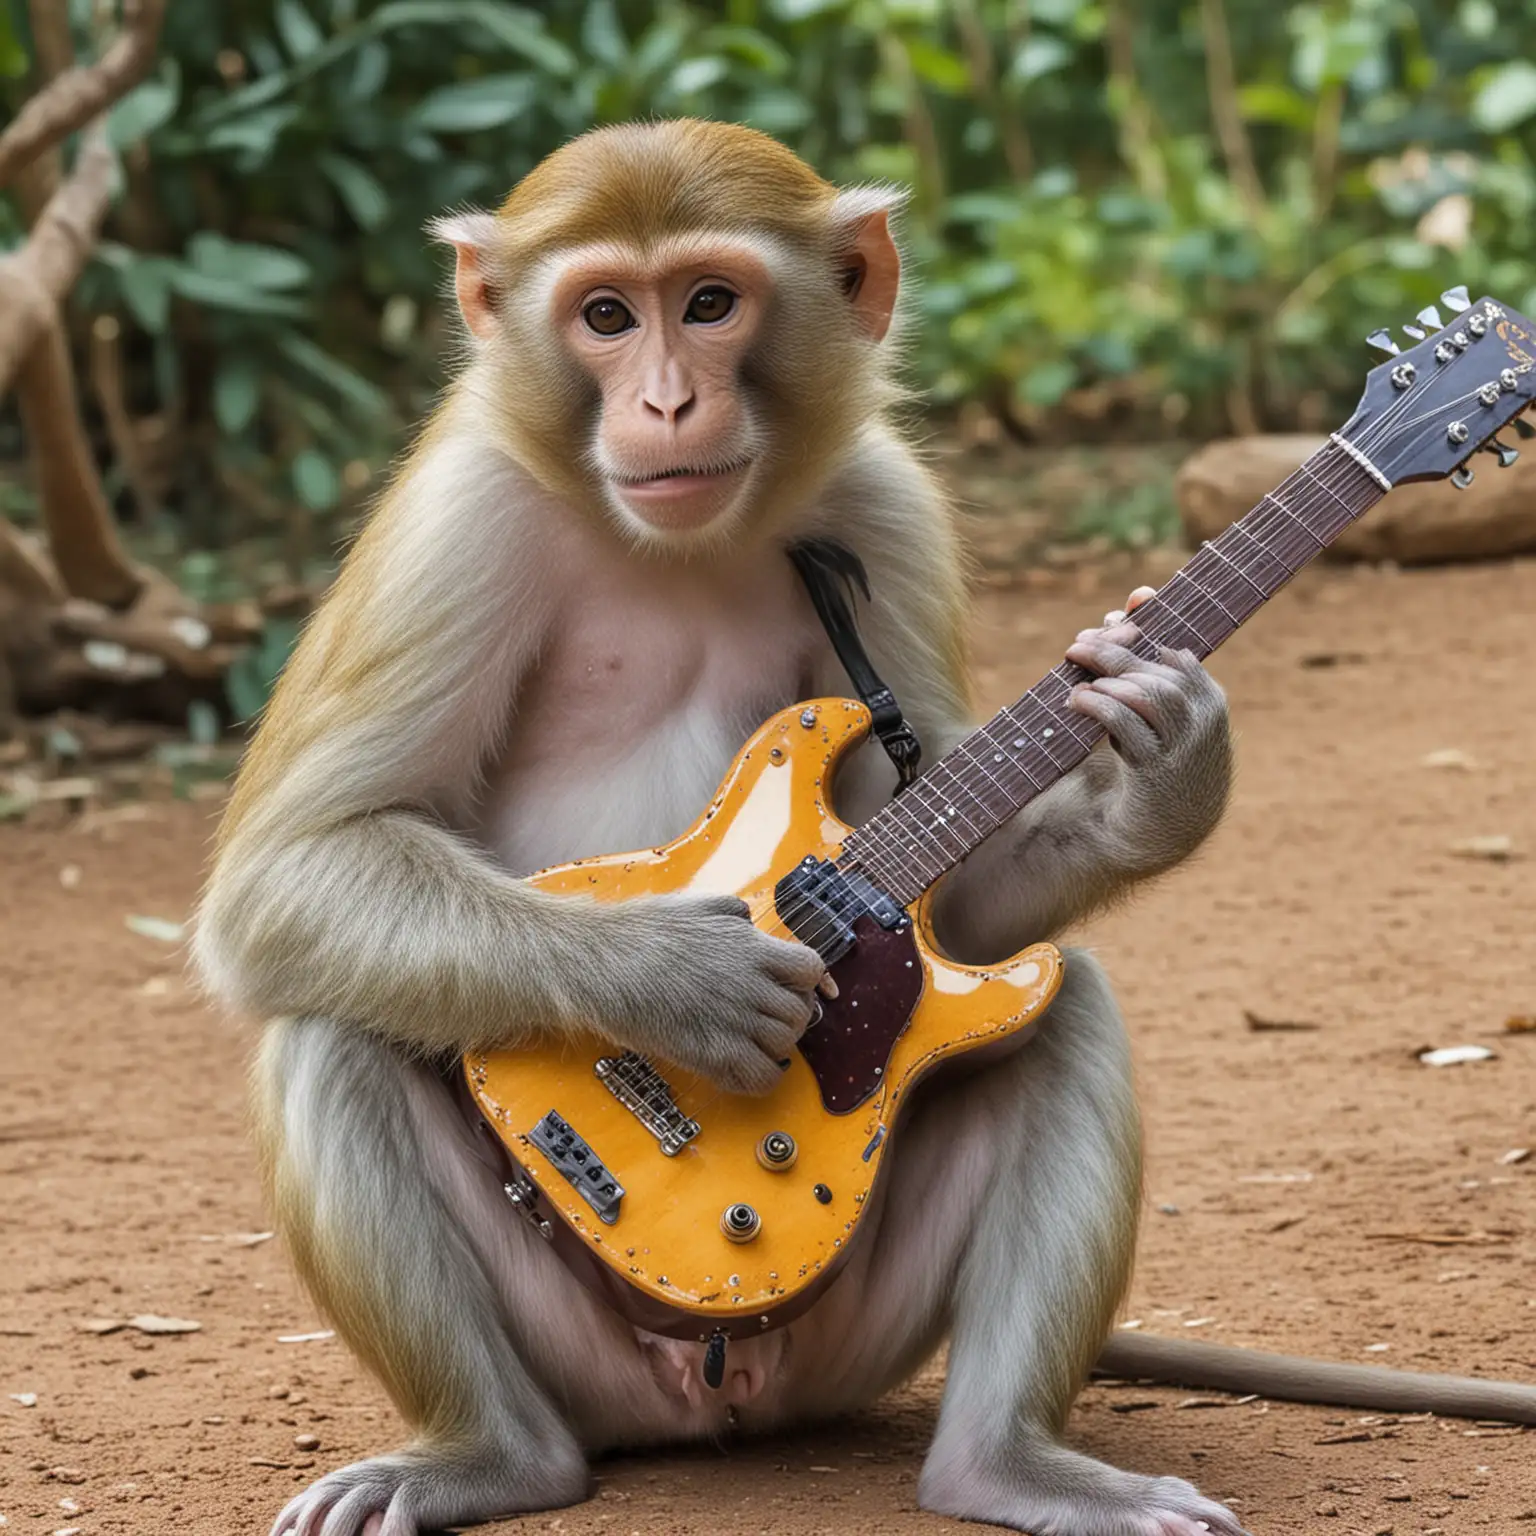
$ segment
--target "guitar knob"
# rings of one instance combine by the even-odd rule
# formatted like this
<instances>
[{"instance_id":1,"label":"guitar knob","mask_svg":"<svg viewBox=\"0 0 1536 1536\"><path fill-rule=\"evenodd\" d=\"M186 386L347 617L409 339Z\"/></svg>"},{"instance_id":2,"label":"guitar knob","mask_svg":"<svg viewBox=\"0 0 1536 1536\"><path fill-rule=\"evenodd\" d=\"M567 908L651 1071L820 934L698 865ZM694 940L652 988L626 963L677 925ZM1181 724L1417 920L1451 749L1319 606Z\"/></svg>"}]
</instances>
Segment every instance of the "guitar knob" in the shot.
<instances>
[{"instance_id":1,"label":"guitar knob","mask_svg":"<svg viewBox=\"0 0 1536 1536\"><path fill-rule=\"evenodd\" d=\"M1536 426L1522 417L1516 417L1512 424L1517 434L1523 439L1536 438Z\"/></svg>"},{"instance_id":2,"label":"guitar knob","mask_svg":"<svg viewBox=\"0 0 1536 1536\"><path fill-rule=\"evenodd\" d=\"M1453 485L1460 491L1468 488L1475 478L1474 473L1467 465L1461 465L1453 472L1450 478Z\"/></svg>"},{"instance_id":3,"label":"guitar knob","mask_svg":"<svg viewBox=\"0 0 1536 1536\"><path fill-rule=\"evenodd\" d=\"M798 1148L794 1138L786 1133L775 1131L764 1136L757 1146L757 1159L764 1168L774 1172L784 1172L794 1166L798 1156Z\"/></svg>"},{"instance_id":4,"label":"guitar knob","mask_svg":"<svg viewBox=\"0 0 1536 1536\"><path fill-rule=\"evenodd\" d=\"M723 1234L733 1243L746 1243L756 1238L761 1228L761 1218L753 1207L744 1203L736 1203L727 1207L722 1215L720 1224Z\"/></svg>"},{"instance_id":5,"label":"guitar knob","mask_svg":"<svg viewBox=\"0 0 1536 1536\"><path fill-rule=\"evenodd\" d=\"M1449 289L1442 293L1441 300L1449 309L1456 313L1461 313L1470 307L1470 301L1467 287L1463 284Z\"/></svg>"},{"instance_id":6,"label":"guitar knob","mask_svg":"<svg viewBox=\"0 0 1536 1536\"><path fill-rule=\"evenodd\" d=\"M1388 355L1397 355L1400 349L1386 328L1381 328L1369 334L1365 339L1368 345Z\"/></svg>"},{"instance_id":7,"label":"guitar knob","mask_svg":"<svg viewBox=\"0 0 1536 1536\"><path fill-rule=\"evenodd\" d=\"M1500 468L1510 467L1519 457L1519 450L1501 442L1495 437L1485 447L1485 451L1494 454L1498 459Z\"/></svg>"},{"instance_id":8,"label":"guitar knob","mask_svg":"<svg viewBox=\"0 0 1536 1536\"><path fill-rule=\"evenodd\" d=\"M1443 322L1436 308L1432 305L1428 305L1419 311L1416 318L1420 324L1435 330L1442 328Z\"/></svg>"}]
</instances>

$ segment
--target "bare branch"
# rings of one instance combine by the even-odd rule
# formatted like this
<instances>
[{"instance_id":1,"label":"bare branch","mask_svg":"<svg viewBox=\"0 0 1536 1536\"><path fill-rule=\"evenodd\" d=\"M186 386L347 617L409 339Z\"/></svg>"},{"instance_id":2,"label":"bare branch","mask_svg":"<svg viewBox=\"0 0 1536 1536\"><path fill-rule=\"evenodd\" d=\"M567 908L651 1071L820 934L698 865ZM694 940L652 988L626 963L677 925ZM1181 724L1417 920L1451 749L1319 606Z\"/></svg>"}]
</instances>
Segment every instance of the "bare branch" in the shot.
<instances>
[{"instance_id":1,"label":"bare branch","mask_svg":"<svg viewBox=\"0 0 1536 1536\"><path fill-rule=\"evenodd\" d=\"M68 69L27 102L0 138L0 188L9 184L22 167L106 110L147 74L155 55L166 0L122 0L123 28L102 57L92 65Z\"/></svg>"},{"instance_id":2,"label":"bare branch","mask_svg":"<svg viewBox=\"0 0 1536 1536\"><path fill-rule=\"evenodd\" d=\"M100 123L88 133L69 176L46 205L25 245L0 258L0 392L8 388L28 351L50 325L52 313L74 285L88 259L114 190L116 162Z\"/></svg>"}]
</instances>

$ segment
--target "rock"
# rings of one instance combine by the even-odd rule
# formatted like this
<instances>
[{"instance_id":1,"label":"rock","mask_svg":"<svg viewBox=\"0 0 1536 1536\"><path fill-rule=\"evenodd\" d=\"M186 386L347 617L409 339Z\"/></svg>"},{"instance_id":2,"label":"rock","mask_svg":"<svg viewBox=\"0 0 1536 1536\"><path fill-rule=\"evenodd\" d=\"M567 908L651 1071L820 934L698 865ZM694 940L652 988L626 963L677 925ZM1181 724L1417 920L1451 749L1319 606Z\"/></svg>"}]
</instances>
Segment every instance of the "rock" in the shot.
<instances>
[{"instance_id":1,"label":"rock","mask_svg":"<svg viewBox=\"0 0 1536 1536\"><path fill-rule=\"evenodd\" d=\"M301 1451L314 1451L320 1448L321 1442L318 1436L312 1433L300 1433L294 1437L294 1446Z\"/></svg>"},{"instance_id":2,"label":"rock","mask_svg":"<svg viewBox=\"0 0 1536 1536\"><path fill-rule=\"evenodd\" d=\"M1400 485L1331 546L1327 557L1346 560L1391 561L1407 565L1502 557L1536 551L1536 520L1529 512L1536 495L1536 453L1527 451L1513 467L1501 471L1492 457L1482 454L1475 459L1476 481L1467 491L1458 491L1443 480ZM1181 466L1174 482L1184 532L1193 545L1216 536L1294 471L1324 440L1306 435L1272 435L1217 441L1199 450Z\"/></svg>"}]
</instances>

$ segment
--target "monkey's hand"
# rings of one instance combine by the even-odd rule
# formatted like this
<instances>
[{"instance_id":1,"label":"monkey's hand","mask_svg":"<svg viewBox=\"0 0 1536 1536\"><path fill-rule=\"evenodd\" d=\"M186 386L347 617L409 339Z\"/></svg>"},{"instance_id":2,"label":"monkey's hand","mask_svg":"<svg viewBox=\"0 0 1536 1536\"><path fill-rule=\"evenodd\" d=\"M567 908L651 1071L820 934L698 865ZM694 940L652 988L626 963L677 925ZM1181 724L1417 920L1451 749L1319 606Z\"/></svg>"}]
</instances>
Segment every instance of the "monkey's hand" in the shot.
<instances>
[{"instance_id":1,"label":"monkey's hand","mask_svg":"<svg viewBox=\"0 0 1536 1536\"><path fill-rule=\"evenodd\" d=\"M1074 691L1070 707L1104 725L1125 769L1108 815L1129 866L1151 873L1171 867L1192 852L1216 826L1227 803L1231 773L1231 745L1225 693L1191 652L1162 648L1157 661L1145 660L1130 649L1141 633L1122 611L1108 614L1105 628L1083 631L1066 653L1068 659L1099 675ZM1132 608L1151 593L1140 588L1127 605Z\"/></svg>"},{"instance_id":2,"label":"monkey's hand","mask_svg":"<svg viewBox=\"0 0 1536 1536\"><path fill-rule=\"evenodd\" d=\"M747 905L734 896L678 895L638 898L600 907L604 947L592 1026L628 1047L703 1075L730 1093L765 1094L781 1080L782 1067L814 1015L813 991L826 975L823 960L813 949L769 936L747 920Z\"/></svg>"}]
</instances>

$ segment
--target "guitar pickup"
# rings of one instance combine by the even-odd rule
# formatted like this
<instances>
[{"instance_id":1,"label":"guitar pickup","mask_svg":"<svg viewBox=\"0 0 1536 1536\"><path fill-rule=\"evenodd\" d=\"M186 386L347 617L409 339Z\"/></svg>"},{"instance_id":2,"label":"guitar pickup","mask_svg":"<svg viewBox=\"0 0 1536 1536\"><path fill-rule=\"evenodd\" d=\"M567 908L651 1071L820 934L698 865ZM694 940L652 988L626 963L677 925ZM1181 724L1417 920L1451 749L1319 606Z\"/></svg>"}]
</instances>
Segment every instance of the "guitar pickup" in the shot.
<instances>
[{"instance_id":1,"label":"guitar pickup","mask_svg":"<svg viewBox=\"0 0 1536 1536\"><path fill-rule=\"evenodd\" d=\"M617 1221L625 1190L587 1142L555 1111L551 1110L532 1128L530 1139L588 1203L603 1223L611 1225Z\"/></svg>"}]
</instances>

